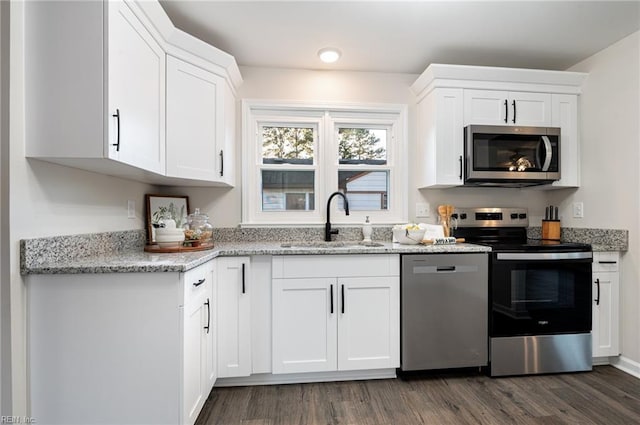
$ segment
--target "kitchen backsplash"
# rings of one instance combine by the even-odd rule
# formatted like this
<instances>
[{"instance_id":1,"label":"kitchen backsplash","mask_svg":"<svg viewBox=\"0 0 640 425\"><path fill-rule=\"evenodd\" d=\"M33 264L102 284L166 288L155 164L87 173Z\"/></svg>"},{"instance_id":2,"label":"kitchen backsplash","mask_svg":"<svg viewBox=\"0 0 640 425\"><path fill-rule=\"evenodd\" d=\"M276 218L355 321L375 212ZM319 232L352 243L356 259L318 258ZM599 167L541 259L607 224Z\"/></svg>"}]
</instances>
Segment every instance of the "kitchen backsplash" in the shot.
<instances>
[{"instance_id":1,"label":"kitchen backsplash","mask_svg":"<svg viewBox=\"0 0 640 425\"><path fill-rule=\"evenodd\" d=\"M222 228L214 229L214 241L227 242L235 242L242 241L246 242L263 241L320 241L324 239L324 228L294 227L286 227L284 228ZM362 226L352 227L347 227L333 226L339 230L339 234L335 236L335 240L345 240L349 241L358 240L362 240L363 236L362 230ZM385 241L391 241L392 235L391 226L387 227L373 227L372 240Z\"/></svg>"}]
</instances>

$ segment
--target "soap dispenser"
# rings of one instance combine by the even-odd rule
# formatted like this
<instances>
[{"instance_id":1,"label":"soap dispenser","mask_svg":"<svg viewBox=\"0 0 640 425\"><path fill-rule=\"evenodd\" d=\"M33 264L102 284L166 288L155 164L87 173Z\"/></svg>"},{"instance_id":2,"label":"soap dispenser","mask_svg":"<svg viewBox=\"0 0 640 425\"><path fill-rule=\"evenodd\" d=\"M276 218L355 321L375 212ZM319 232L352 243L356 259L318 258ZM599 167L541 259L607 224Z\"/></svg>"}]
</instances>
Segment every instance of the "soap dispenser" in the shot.
<instances>
[{"instance_id":1,"label":"soap dispenser","mask_svg":"<svg viewBox=\"0 0 640 425\"><path fill-rule=\"evenodd\" d=\"M368 216L366 216L366 219L363 225L362 231L363 233L364 239L363 237L363 242L371 242L372 230L372 226Z\"/></svg>"}]
</instances>

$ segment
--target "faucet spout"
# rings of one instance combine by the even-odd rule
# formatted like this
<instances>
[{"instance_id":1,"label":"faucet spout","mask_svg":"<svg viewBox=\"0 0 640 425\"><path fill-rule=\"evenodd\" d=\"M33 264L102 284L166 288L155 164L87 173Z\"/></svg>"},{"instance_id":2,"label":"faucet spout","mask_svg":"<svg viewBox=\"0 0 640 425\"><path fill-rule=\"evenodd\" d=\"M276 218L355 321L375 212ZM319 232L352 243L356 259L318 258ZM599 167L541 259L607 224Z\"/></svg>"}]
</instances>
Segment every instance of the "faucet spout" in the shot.
<instances>
[{"instance_id":1,"label":"faucet spout","mask_svg":"<svg viewBox=\"0 0 640 425\"><path fill-rule=\"evenodd\" d=\"M331 200L336 196L340 196L343 198L344 204L345 213L348 217L349 213L349 206L347 198L344 193L337 191L329 196L327 203L326 217L325 230L325 241L331 241L331 235L339 233L337 229L332 229L330 218L330 208Z\"/></svg>"}]
</instances>

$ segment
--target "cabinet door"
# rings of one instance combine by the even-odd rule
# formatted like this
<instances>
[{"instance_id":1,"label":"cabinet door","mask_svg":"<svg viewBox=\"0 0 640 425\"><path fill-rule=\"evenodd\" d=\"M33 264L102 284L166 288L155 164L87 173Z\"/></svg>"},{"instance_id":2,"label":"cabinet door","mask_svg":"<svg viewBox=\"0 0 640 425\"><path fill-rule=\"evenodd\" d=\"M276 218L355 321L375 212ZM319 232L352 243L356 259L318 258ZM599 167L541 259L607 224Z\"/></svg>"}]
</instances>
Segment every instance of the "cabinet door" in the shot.
<instances>
[{"instance_id":1,"label":"cabinet door","mask_svg":"<svg viewBox=\"0 0 640 425\"><path fill-rule=\"evenodd\" d=\"M204 372L207 391L207 396L213 387L217 378L217 301L217 276L214 261L207 263L207 276L210 283L210 287L207 291L208 296L205 313L206 325L204 328L207 348L207 354L205 360L205 367Z\"/></svg>"},{"instance_id":2,"label":"cabinet door","mask_svg":"<svg viewBox=\"0 0 640 425\"><path fill-rule=\"evenodd\" d=\"M216 259L217 277L217 337L218 359L218 377L222 378L231 377L249 376L251 372L250 315L250 261L248 257L225 257Z\"/></svg>"},{"instance_id":3,"label":"cabinet door","mask_svg":"<svg viewBox=\"0 0 640 425\"><path fill-rule=\"evenodd\" d=\"M338 352L338 370L351 370L385 368L396 368L400 366L399 355L399 279L395 277L369 277L365 278L338 278L339 287Z\"/></svg>"},{"instance_id":4,"label":"cabinet door","mask_svg":"<svg viewBox=\"0 0 640 425\"><path fill-rule=\"evenodd\" d=\"M288 373L333 371L337 369L337 318L338 314L337 293L337 286L335 278L309 278L307 279L274 279L272 288L273 340L273 373Z\"/></svg>"},{"instance_id":5,"label":"cabinet door","mask_svg":"<svg viewBox=\"0 0 640 425\"><path fill-rule=\"evenodd\" d=\"M552 127L561 127L560 148L560 163L561 179L553 183L553 186L560 187L579 187L580 181L578 131L578 122L577 99L577 95L568 95L552 94Z\"/></svg>"},{"instance_id":6,"label":"cabinet door","mask_svg":"<svg viewBox=\"0 0 640 425\"><path fill-rule=\"evenodd\" d=\"M513 92L490 90L464 90L464 125L476 124L483 125L510 125L533 126L551 126L551 95L547 93Z\"/></svg>"},{"instance_id":7,"label":"cabinet door","mask_svg":"<svg viewBox=\"0 0 640 425\"><path fill-rule=\"evenodd\" d=\"M472 124L499 125L505 125L509 123L509 108L508 99L509 93L505 91L485 90L470 90L464 89L464 126Z\"/></svg>"},{"instance_id":8,"label":"cabinet door","mask_svg":"<svg viewBox=\"0 0 640 425\"><path fill-rule=\"evenodd\" d=\"M220 181L230 186L235 185L235 166L236 118L236 99L234 93L226 81L222 83L224 90L224 134L222 138L218 140L217 152L218 156L218 177Z\"/></svg>"},{"instance_id":9,"label":"cabinet door","mask_svg":"<svg viewBox=\"0 0 640 425\"><path fill-rule=\"evenodd\" d=\"M463 149L464 136L462 131L463 125L463 89L438 88L420 102L417 107L418 134L417 171L419 187L450 187L462 185Z\"/></svg>"},{"instance_id":10,"label":"cabinet door","mask_svg":"<svg viewBox=\"0 0 640 425\"><path fill-rule=\"evenodd\" d=\"M592 338L593 340L593 357L616 356L620 354L619 345L619 310L618 306L619 302L619 276L617 272L596 272L593 276L594 285L593 290L594 299L593 306Z\"/></svg>"},{"instance_id":11,"label":"cabinet door","mask_svg":"<svg viewBox=\"0 0 640 425\"><path fill-rule=\"evenodd\" d=\"M106 142L105 151L108 157L133 166L161 174L165 173L165 53L126 4L122 1L108 2L109 15L108 22L108 114L109 130Z\"/></svg>"},{"instance_id":12,"label":"cabinet door","mask_svg":"<svg viewBox=\"0 0 640 425\"><path fill-rule=\"evenodd\" d=\"M551 94L545 93L510 92L508 102L510 109L510 114L508 118L508 124L512 125L529 126L550 126L552 121L551 116Z\"/></svg>"},{"instance_id":13,"label":"cabinet door","mask_svg":"<svg viewBox=\"0 0 640 425\"><path fill-rule=\"evenodd\" d=\"M206 327L208 320L208 306L210 299L206 292L183 307L183 330L184 334L183 357L183 424L194 424L197 417L209 393L209 389L206 377L208 338Z\"/></svg>"},{"instance_id":14,"label":"cabinet door","mask_svg":"<svg viewBox=\"0 0 640 425\"><path fill-rule=\"evenodd\" d=\"M218 145L225 137L223 120L224 98L224 80L215 74L171 56L167 56L167 128L166 132L167 152L167 176L212 181L220 180L221 166Z\"/></svg>"}]
</instances>

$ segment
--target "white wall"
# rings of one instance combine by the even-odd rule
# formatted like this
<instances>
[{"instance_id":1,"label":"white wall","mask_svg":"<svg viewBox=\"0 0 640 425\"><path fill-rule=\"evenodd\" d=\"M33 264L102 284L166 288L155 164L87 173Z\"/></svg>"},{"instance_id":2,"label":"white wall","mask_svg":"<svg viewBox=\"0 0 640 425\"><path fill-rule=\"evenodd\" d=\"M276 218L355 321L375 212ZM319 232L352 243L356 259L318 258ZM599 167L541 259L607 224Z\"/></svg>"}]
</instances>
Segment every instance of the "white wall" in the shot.
<instances>
[{"instance_id":1,"label":"white wall","mask_svg":"<svg viewBox=\"0 0 640 425\"><path fill-rule=\"evenodd\" d=\"M640 151L640 31L620 41L572 67L570 71L589 72L580 101L581 115L581 160L582 178L581 187L573 193L554 195L554 202L560 204L565 217L562 225L577 227L592 227L629 229L629 251L622 257L621 288L622 355L636 362L640 362L640 264L638 256L640 252L640 175L639 171ZM573 201L584 202L584 219L574 219L570 216Z\"/></svg>"},{"instance_id":2,"label":"white wall","mask_svg":"<svg viewBox=\"0 0 640 425\"><path fill-rule=\"evenodd\" d=\"M244 82L238 93L238 99L261 99L295 101L350 103L348 102L405 104L409 105L409 144L409 175L412 176L415 163L412 153L415 142L415 97L409 88L418 76L411 74L388 74L357 72L321 71L244 67L240 67ZM409 190L409 220L415 220L415 202L429 202L432 210L431 217L420 221L435 222L437 218L435 212L438 204L449 203L458 206L522 206L537 210L542 216L546 195L538 191L511 189L480 188L459 188L451 190ZM233 189L180 188L190 197L190 206L198 206L211 215L213 224L218 227L235 227L241 222L241 133L238 127L238 143L237 186ZM410 177L409 188L417 186ZM241 117L239 108L237 116Z\"/></svg>"}]
</instances>

